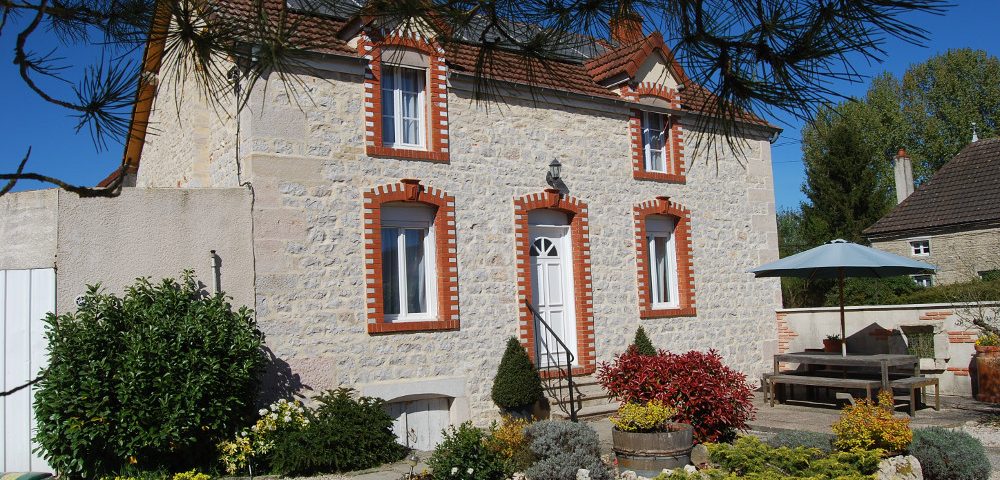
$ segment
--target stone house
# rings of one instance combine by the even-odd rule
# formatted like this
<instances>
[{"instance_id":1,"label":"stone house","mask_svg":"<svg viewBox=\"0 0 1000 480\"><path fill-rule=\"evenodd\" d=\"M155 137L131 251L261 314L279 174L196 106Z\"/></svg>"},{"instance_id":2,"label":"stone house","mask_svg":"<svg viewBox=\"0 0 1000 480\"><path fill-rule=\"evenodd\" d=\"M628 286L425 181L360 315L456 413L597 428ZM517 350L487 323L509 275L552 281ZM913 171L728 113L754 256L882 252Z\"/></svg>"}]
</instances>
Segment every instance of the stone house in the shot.
<instances>
[{"instance_id":1,"label":"stone house","mask_svg":"<svg viewBox=\"0 0 1000 480\"><path fill-rule=\"evenodd\" d=\"M125 152L132 188L120 201L141 201L144 208L115 217L132 241L153 245L171 242L170 227L180 214L201 219L194 233L230 219L243 227L244 237L232 239L235 263L219 249L224 286L249 282L249 295L274 360L266 381L271 390L306 393L345 385L388 400L401 440L423 450L436 444L442 426L470 419L482 424L497 415L489 391L507 339L516 336L547 375L566 358L550 334L540 334L529 303L573 353L573 371L585 385L600 363L625 350L641 324L657 347L674 351L717 349L731 366L757 379L778 347L774 312L782 303L777 279L754 280L747 269L778 258L770 142L780 130L749 114L739 120L742 149L730 149L727 142L710 142L703 110L711 95L684 75L659 33L643 34L640 21L618 26L612 43L598 42L542 66L510 52L499 52L486 72L496 89L489 102L476 102L474 74L479 48L473 41L439 45L432 36L381 30L351 12L307 18L304 24L324 41L291 89L273 74L249 88L234 88L248 106L235 116L220 115L191 90L156 77L162 45L150 43L144 66L148 82L133 124L150 124L154 134L134 128ZM224 210L205 210L203 192L218 192L229 200ZM173 208L160 212L153 195L170 195ZM128 226L137 215L144 226L158 219L156 233ZM128 265L170 263L170 259L151 255ZM244 240L252 249L249 263L240 254ZM607 410L607 401L594 398L593 410ZM192 234L191 248L208 249ZM290 15L307 15L289 4Z\"/></svg>"},{"instance_id":2,"label":"stone house","mask_svg":"<svg viewBox=\"0 0 1000 480\"><path fill-rule=\"evenodd\" d=\"M917 283L926 286L967 281L977 278L1000 278L1000 139L973 141L941 168L929 179L914 190L911 161L903 150L893 159L898 206L863 232L874 247L895 254L913 257L939 267L936 274L912 276Z\"/></svg>"}]
</instances>

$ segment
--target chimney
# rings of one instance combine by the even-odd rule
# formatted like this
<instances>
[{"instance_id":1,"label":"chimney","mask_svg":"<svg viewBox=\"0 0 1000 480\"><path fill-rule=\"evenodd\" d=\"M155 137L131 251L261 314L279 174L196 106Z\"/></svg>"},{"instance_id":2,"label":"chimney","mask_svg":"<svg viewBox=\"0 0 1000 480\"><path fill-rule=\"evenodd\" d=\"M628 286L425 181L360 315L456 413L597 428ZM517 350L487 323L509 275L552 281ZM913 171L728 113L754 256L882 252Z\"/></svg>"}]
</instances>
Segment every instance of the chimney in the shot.
<instances>
[{"instance_id":1,"label":"chimney","mask_svg":"<svg viewBox=\"0 0 1000 480\"><path fill-rule=\"evenodd\" d=\"M642 27L643 20L641 16L631 11L627 11L611 18L609 23L610 31L612 40L620 45L628 45L633 44L645 38Z\"/></svg>"},{"instance_id":2,"label":"chimney","mask_svg":"<svg viewBox=\"0 0 1000 480\"><path fill-rule=\"evenodd\" d=\"M914 184L911 160L904 149L901 148L893 160L893 164L897 204L903 202L914 190Z\"/></svg>"}]
</instances>

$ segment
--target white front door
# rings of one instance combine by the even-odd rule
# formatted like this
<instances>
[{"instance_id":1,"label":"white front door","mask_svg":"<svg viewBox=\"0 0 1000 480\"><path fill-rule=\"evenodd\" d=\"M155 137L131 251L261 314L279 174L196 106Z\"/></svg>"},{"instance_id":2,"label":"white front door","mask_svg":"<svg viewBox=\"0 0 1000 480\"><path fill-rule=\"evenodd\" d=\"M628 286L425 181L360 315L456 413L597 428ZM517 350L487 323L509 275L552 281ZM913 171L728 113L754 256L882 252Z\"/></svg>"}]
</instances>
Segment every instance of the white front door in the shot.
<instances>
[{"instance_id":1,"label":"white front door","mask_svg":"<svg viewBox=\"0 0 1000 480\"><path fill-rule=\"evenodd\" d=\"M574 364L578 363L576 348L577 341L573 291L571 253L568 226L539 226L531 225L530 230L531 247L530 252L532 279L532 304L536 307L542 318L562 341L574 356ZM543 326L539 325L535 328L539 366L544 367L565 365L565 350Z\"/></svg>"}]
</instances>

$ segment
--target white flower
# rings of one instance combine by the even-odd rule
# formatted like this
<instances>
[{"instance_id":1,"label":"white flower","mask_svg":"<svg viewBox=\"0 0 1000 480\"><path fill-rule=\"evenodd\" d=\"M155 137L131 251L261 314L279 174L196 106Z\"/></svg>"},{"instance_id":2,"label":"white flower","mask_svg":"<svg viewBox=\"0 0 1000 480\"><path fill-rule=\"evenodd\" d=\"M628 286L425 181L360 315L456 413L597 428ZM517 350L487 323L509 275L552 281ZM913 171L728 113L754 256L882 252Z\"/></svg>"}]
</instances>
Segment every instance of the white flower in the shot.
<instances>
[{"instance_id":1,"label":"white flower","mask_svg":"<svg viewBox=\"0 0 1000 480\"><path fill-rule=\"evenodd\" d=\"M286 415L284 418L284 422L288 423L291 422L291 417Z\"/></svg>"},{"instance_id":2,"label":"white flower","mask_svg":"<svg viewBox=\"0 0 1000 480\"><path fill-rule=\"evenodd\" d=\"M281 399L277 402L280 404L284 404L287 403L287 400L285 399Z\"/></svg>"},{"instance_id":3,"label":"white flower","mask_svg":"<svg viewBox=\"0 0 1000 480\"><path fill-rule=\"evenodd\" d=\"M467 469L467 474L471 475L473 473L474 469L470 467L470 468Z\"/></svg>"},{"instance_id":4,"label":"white flower","mask_svg":"<svg viewBox=\"0 0 1000 480\"><path fill-rule=\"evenodd\" d=\"M455 475L458 471L458 467L453 467L451 470L451 475Z\"/></svg>"},{"instance_id":5,"label":"white flower","mask_svg":"<svg viewBox=\"0 0 1000 480\"><path fill-rule=\"evenodd\" d=\"M258 413L261 417L262 416L266 415L268 412L268 410L263 408L258 411Z\"/></svg>"}]
</instances>

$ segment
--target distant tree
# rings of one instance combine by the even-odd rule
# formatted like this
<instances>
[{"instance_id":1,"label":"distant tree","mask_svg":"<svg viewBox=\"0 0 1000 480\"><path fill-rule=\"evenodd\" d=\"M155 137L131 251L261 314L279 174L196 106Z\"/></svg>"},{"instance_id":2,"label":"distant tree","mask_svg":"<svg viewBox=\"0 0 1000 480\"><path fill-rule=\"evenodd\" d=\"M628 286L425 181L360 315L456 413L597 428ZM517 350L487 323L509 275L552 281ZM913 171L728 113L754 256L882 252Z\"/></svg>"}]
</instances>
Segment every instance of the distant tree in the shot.
<instances>
[{"instance_id":1,"label":"distant tree","mask_svg":"<svg viewBox=\"0 0 1000 480\"><path fill-rule=\"evenodd\" d=\"M909 67L899 86L902 120L905 131L905 147L914 161L914 172L918 179L926 179L971 142L973 122L981 139L996 136L1000 124L1000 60L981 50L957 49L935 56L925 62Z\"/></svg>"},{"instance_id":2,"label":"distant tree","mask_svg":"<svg viewBox=\"0 0 1000 480\"><path fill-rule=\"evenodd\" d=\"M475 71L477 99L491 97L490 71L498 54L512 51L529 59L524 64L529 76L549 74L565 51L610 40L612 26L639 19L648 31L659 30L671 43L675 57L691 79L711 92L698 119L724 135L709 137L732 138L743 111L778 110L806 119L817 104L840 96L830 80L861 80L850 60L877 61L887 55L881 46L888 37L919 43L926 41L925 30L904 20L911 12L940 13L949 5L943 0L892 0L843 2L736 0L728 2L603 0L580 2L554 2L549 0L495 1L366 0L360 15L376 29L433 33L440 44L476 41L480 52ZM284 9L285 2L207 0L177 0L4 0L0 6L0 33L16 38L11 60L25 85L42 99L79 118L77 129L89 132L98 146L125 141L130 129L146 130L146 125L132 123L132 111L155 92L158 84L193 85L215 110L229 114L245 105L245 97L233 105L234 86L246 91L258 80L277 74L286 89L302 90L302 81L289 73L311 69L307 54L325 46L326 36L310 34L310 16L341 12L346 2L338 0L302 0L295 3L310 14ZM0 195L9 192L20 179L45 181L84 196L114 196L119 192L121 173L107 190L78 186L26 168L31 149L19 159L3 159L9 173L0 173ZM103 51L77 65L50 53L34 51L40 32L48 32L68 47L94 47ZM149 44L148 54L163 51L162 62L131 62ZM134 161L124 157L121 172Z\"/></svg>"},{"instance_id":3,"label":"distant tree","mask_svg":"<svg viewBox=\"0 0 1000 480\"><path fill-rule=\"evenodd\" d=\"M820 244L806 237L803 222L803 216L800 209L782 209L777 212L778 239L779 243L779 256L782 258L799 253ZM794 308L816 306L821 305L832 283L828 281L794 277L781 277L781 287L784 308Z\"/></svg>"},{"instance_id":4,"label":"distant tree","mask_svg":"<svg viewBox=\"0 0 1000 480\"><path fill-rule=\"evenodd\" d=\"M879 185L877 155L865 144L860 124L852 117L832 114L825 112L804 132L806 179L803 190L809 202L802 205L803 234L813 246L838 238L857 243L866 243L861 231L873 224L887 212L892 205L890 198L884 191L880 192Z\"/></svg>"}]
</instances>

